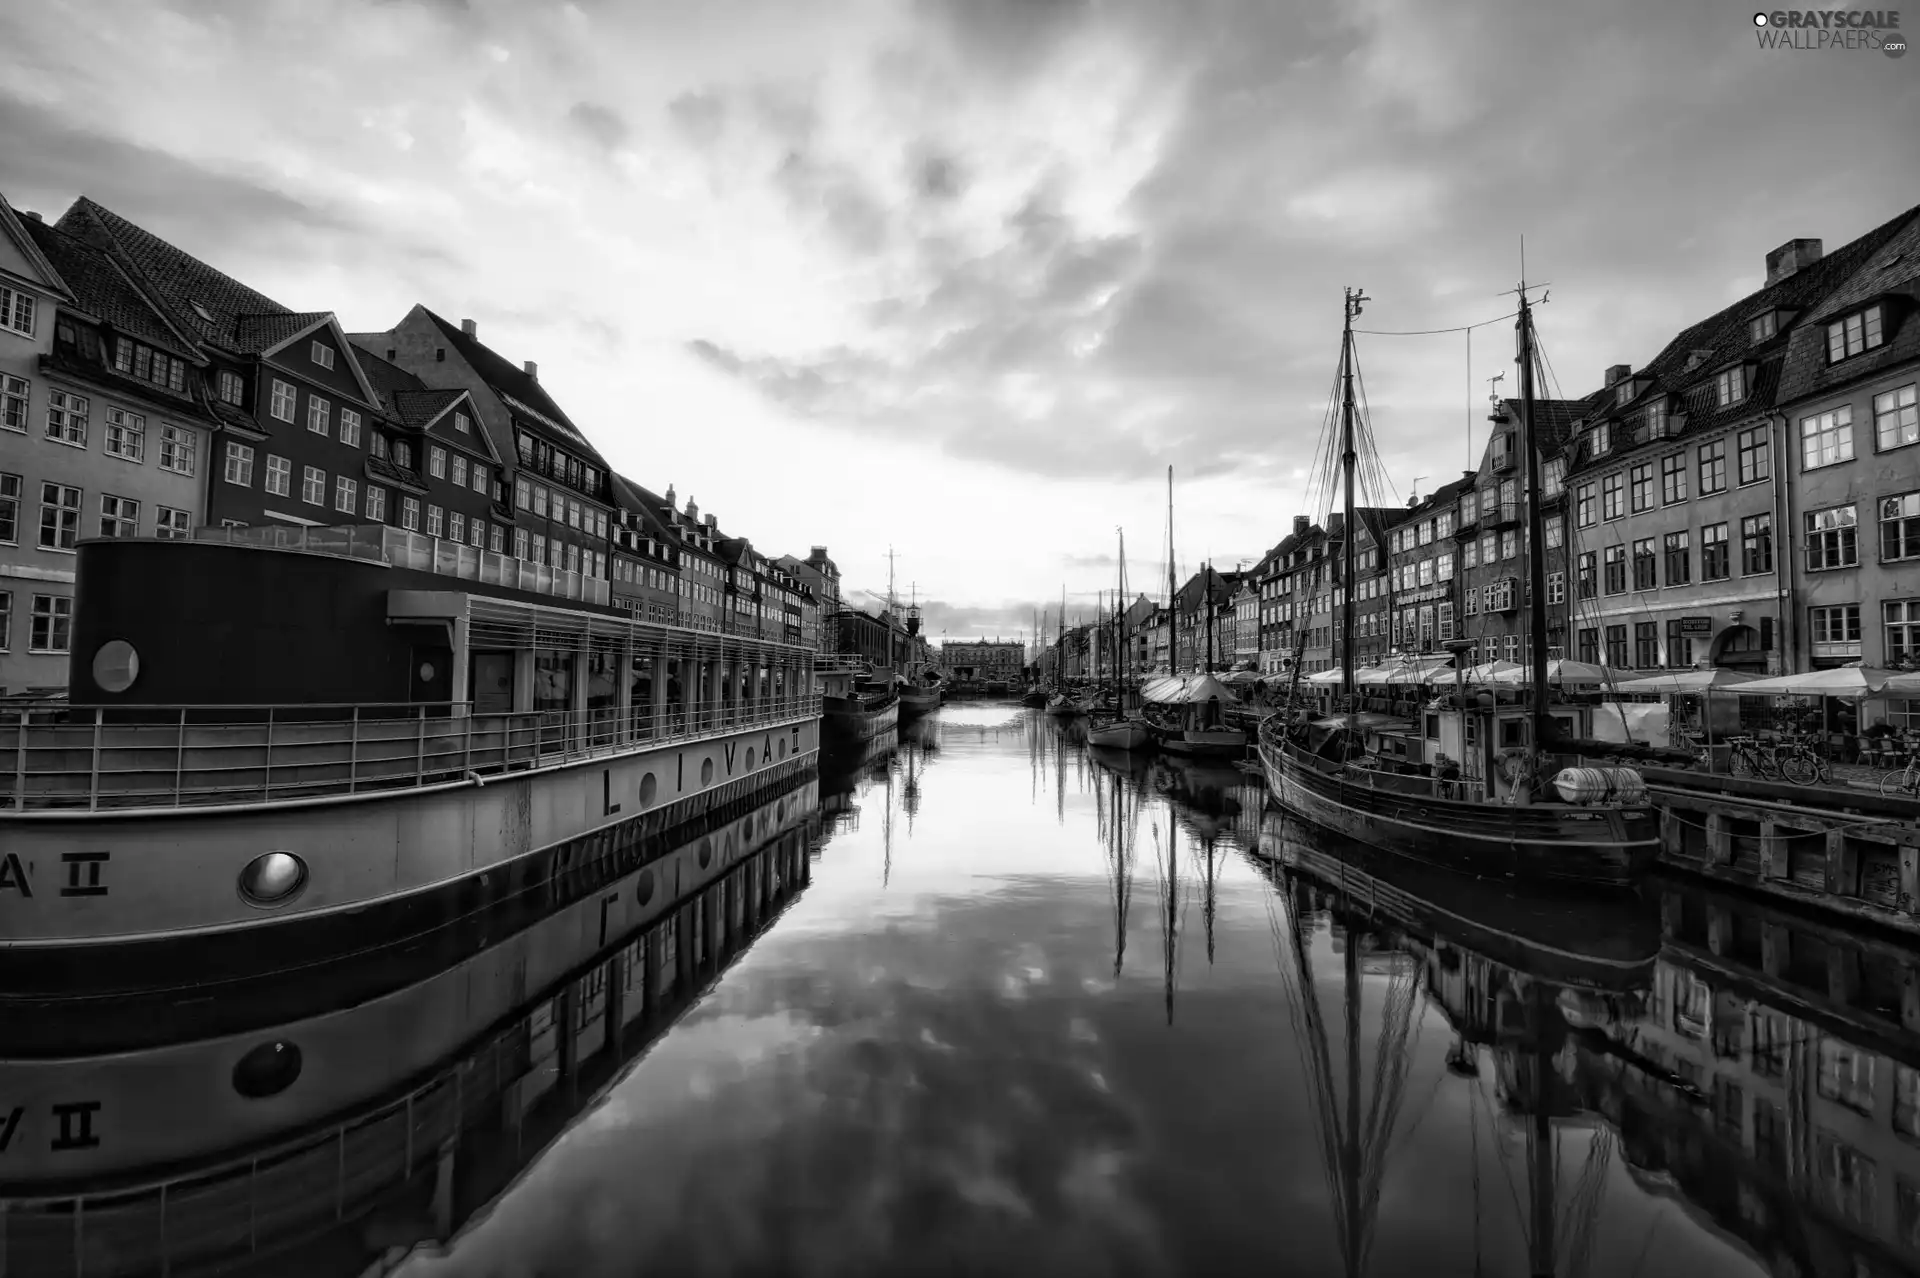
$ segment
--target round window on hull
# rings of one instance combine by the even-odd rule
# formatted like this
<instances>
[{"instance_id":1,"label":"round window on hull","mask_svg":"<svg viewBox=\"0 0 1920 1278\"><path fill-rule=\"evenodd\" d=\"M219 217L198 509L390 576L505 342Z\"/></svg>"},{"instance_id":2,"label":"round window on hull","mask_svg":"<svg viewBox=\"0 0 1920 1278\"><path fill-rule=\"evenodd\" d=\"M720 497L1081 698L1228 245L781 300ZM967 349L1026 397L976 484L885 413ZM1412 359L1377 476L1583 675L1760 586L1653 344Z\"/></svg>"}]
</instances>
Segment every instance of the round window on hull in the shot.
<instances>
[{"instance_id":1,"label":"round window on hull","mask_svg":"<svg viewBox=\"0 0 1920 1278\"><path fill-rule=\"evenodd\" d=\"M92 663L92 673L95 684L104 692L115 694L127 691L138 678L140 667L139 655L133 645L123 639L113 639L104 644L97 650Z\"/></svg>"},{"instance_id":2,"label":"round window on hull","mask_svg":"<svg viewBox=\"0 0 1920 1278\"><path fill-rule=\"evenodd\" d=\"M248 903L263 907L275 907L286 904L299 894L308 880L308 865L298 856L290 852L274 851L257 856L241 872L238 885L241 895Z\"/></svg>"},{"instance_id":3,"label":"round window on hull","mask_svg":"<svg viewBox=\"0 0 1920 1278\"><path fill-rule=\"evenodd\" d=\"M287 1041L275 1041L261 1044L248 1051L235 1065L232 1075L232 1085L240 1096L250 1099L262 1099L282 1093L295 1082L301 1074L303 1063L302 1054L297 1045Z\"/></svg>"}]
</instances>

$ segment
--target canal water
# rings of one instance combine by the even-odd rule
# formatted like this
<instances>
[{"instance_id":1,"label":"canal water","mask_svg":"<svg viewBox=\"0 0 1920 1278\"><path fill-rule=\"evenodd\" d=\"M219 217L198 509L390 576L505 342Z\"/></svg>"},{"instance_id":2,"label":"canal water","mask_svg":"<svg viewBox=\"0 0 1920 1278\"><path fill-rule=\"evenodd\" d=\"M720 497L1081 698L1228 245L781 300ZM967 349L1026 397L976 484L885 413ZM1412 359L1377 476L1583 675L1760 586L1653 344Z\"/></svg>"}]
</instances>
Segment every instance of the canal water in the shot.
<instances>
[{"instance_id":1,"label":"canal water","mask_svg":"<svg viewBox=\"0 0 1920 1278\"><path fill-rule=\"evenodd\" d=\"M959 702L903 729L727 828L742 839L740 873L682 911L671 935L585 942L595 966L523 993L536 1002L447 1033L467 1038L443 1063L396 1071L387 1095L201 1156L205 1165L34 1194L8 1182L6 1273L149 1273L141 1239L163 1238L175 1272L221 1272L446 1276L1045 1274L1865 1275L1914 1272L1920 1260L1920 1039L1906 1027L1915 960L1687 883L1656 884L1635 901L1540 901L1413 867L1303 830L1267 805L1259 780L1232 766L1090 752L1077 726L1008 704ZM429 1026L387 1014L361 1025L341 1006L359 1059L383 1058ZM281 1047L317 1031L282 1028Z\"/></svg>"}]
</instances>

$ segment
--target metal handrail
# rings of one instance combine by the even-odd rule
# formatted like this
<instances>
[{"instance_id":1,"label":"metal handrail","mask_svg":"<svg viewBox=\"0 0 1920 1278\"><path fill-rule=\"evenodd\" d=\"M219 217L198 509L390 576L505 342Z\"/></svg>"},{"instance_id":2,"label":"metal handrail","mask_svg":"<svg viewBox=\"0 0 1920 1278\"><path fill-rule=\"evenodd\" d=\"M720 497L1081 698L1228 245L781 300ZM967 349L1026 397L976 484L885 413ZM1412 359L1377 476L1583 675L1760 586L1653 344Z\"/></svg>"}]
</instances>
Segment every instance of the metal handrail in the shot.
<instances>
[{"instance_id":1,"label":"metal handrail","mask_svg":"<svg viewBox=\"0 0 1920 1278\"><path fill-rule=\"evenodd\" d=\"M809 692L738 700L565 710L454 714L448 703L73 707L15 711L14 731L0 734L0 797L0 815L62 814L274 802L453 784L761 727L785 726L821 714L820 696Z\"/></svg>"}]
</instances>

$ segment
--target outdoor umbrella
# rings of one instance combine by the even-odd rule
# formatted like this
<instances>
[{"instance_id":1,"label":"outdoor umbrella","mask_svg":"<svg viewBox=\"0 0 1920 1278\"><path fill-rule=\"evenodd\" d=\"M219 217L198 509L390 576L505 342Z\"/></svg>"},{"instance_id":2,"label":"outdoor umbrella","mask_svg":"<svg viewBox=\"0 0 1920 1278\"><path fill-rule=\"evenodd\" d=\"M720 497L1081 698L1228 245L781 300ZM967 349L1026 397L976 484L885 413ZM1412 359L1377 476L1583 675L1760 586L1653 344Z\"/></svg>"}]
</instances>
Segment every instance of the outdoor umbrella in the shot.
<instances>
[{"instance_id":1,"label":"outdoor umbrella","mask_svg":"<svg viewBox=\"0 0 1920 1278\"><path fill-rule=\"evenodd\" d=\"M1606 668L1597 665L1569 659L1554 659L1547 663L1547 683L1552 684L1600 684L1606 682L1608 675ZM1516 667L1511 670L1502 671L1493 675L1491 681L1503 684L1531 684L1532 670L1526 667Z\"/></svg>"},{"instance_id":2,"label":"outdoor umbrella","mask_svg":"<svg viewBox=\"0 0 1920 1278\"><path fill-rule=\"evenodd\" d=\"M1500 676L1508 674L1519 675L1524 673L1518 664L1502 660L1498 660L1471 667L1458 675L1464 683L1472 685L1484 685L1496 681ZM1441 684L1454 682L1457 671L1443 667L1429 672L1423 681L1429 684Z\"/></svg>"},{"instance_id":3,"label":"outdoor umbrella","mask_svg":"<svg viewBox=\"0 0 1920 1278\"><path fill-rule=\"evenodd\" d=\"M1894 671L1858 666L1841 667L1761 679L1741 685L1741 695L1788 695L1833 697L1847 699L1858 699L1880 695L1887 682L1896 676Z\"/></svg>"},{"instance_id":4,"label":"outdoor umbrella","mask_svg":"<svg viewBox=\"0 0 1920 1278\"><path fill-rule=\"evenodd\" d=\"M1694 669L1656 675L1619 683L1613 686L1614 693L1699 693L1703 698L1703 714L1707 745L1710 751L1713 744L1713 730L1710 711L1704 703L1714 689L1738 685L1749 685L1758 680L1758 676L1718 667L1709 669Z\"/></svg>"},{"instance_id":5,"label":"outdoor umbrella","mask_svg":"<svg viewBox=\"0 0 1920 1278\"><path fill-rule=\"evenodd\" d=\"M1320 685L1338 684L1342 682L1344 672L1339 668L1333 668L1305 676L1304 682Z\"/></svg>"}]
</instances>

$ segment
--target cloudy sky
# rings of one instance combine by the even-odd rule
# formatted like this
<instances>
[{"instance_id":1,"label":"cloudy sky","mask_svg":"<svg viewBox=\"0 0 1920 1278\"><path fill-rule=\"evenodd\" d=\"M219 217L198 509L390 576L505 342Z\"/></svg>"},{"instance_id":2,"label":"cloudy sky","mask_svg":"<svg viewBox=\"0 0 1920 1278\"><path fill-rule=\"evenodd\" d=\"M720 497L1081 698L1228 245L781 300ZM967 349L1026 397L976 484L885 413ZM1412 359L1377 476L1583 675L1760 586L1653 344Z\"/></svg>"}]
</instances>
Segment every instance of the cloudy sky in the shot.
<instances>
[{"instance_id":1,"label":"cloudy sky","mask_svg":"<svg viewBox=\"0 0 1920 1278\"><path fill-rule=\"evenodd\" d=\"M0 5L0 192L51 219L83 192L296 309L333 309L349 331L387 328L415 301L479 323L481 337L510 358L538 360L543 381L618 468L657 490L671 485L772 554L826 543L856 588L885 589L891 543L902 593L916 582L935 634L1011 633L1064 588L1077 608L1112 583L1115 527L1125 526L1133 584L1165 589L1165 468L1175 466L1180 568L1256 558L1305 506L1308 473L1335 371L1342 286L1366 286L1368 328L1448 328L1504 315L1525 234L1529 275L1552 283L1540 330L1565 394L1586 394L1612 362L1644 363L1676 329L1759 286L1766 250L1800 235L1838 245L1920 200L1910 126L1920 115L1920 61L1867 51L1761 51L1745 5L1638 0L1618 4L1252 0L576 0L214 0ZM1511 367L1510 326L1461 335L1363 338L1362 359L1381 454L1401 498L1453 477L1480 443L1486 379Z\"/></svg>"}]
</instances>

